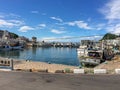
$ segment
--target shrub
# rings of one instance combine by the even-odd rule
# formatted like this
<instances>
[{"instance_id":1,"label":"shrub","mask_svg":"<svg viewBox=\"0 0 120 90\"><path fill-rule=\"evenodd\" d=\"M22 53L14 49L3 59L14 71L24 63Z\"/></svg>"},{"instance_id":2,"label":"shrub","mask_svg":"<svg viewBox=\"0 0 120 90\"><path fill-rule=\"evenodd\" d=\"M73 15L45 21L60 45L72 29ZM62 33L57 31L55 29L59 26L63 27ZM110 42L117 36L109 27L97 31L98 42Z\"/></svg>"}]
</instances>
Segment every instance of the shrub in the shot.
<instances>
[{"instance_id":1,"label":"shrub","mask_svg":"<svg viewBox=\"0 0 120 90\"><path fill-rule=\"evenodd\" d=\"M69 69L71 68L65 68L64 72L65 70L65 73L72 73L74 72Z\"/></svg>"}]
</instances>

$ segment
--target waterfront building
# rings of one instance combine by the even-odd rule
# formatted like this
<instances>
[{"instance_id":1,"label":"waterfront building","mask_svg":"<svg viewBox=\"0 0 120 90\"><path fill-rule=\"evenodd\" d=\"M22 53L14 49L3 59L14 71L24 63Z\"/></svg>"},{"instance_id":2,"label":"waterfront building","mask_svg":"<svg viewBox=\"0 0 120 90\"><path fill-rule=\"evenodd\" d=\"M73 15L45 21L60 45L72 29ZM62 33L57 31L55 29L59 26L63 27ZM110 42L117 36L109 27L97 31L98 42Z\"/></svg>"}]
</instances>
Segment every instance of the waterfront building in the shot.
<instances>
[{"instance_id":1,"label":"waterfront building","mask_svg":"<svg viewBox=\"0 0 120 90\"><path fill-rule=\"evenodd\" d=\"M37 42L37 37L32 37L32 42L35 43Z\"/></svg>"},{"instance_id":2,"label":"waterfront building","mask_svg":"<svg viewBox=\"0 0 120 90\"><path fill-rule=\"evenodd\" d=\"M93 48L94 45L95 47L95 42L92 40L81 40L81 41L80 45L90 47L88 48Z\"/></svg>"},{"instance_id":3,"label":"waterfront building","mask_svg":"<svg viewBox=\"0 0 120 90\"><path fill-rule=\"evenodd\" d=\"M19 41L20 45L25 46L26 46L26 43L29 42L29 39L23 36L20 36L16 39Z\"/></svg>"},{"instance_id":4,"label":"waterfront building","mask_svg":"<svg viewBox=\"0 0 120 90\"><path fill-rule=\"evenodd\" d=\"M93 45L94 41L92 40L81 40L81 45Z\"/></svg>"},{"instance_id":5,"label":"waterfront building","mask_svg":"<svg viewBox=\"0 0 120 90\"><path fill-rule=\"evenodd\" d=\"M10 35L8 31L6 30L5 30L2 37L3 40L9 40L10 39Z\"/></svg>"},{"instance_id":6,"label":"waterfront building","mask_svg":"<svg viewBox=\"0 0 120 90\"><path fill-rule=\"evenodd\" d=\"M39 42L38 41L37 46L42 47L51 47L52 45L52 43L47 43L49 42L41 41L43 42Z\"/></svg>"}]
</instances>

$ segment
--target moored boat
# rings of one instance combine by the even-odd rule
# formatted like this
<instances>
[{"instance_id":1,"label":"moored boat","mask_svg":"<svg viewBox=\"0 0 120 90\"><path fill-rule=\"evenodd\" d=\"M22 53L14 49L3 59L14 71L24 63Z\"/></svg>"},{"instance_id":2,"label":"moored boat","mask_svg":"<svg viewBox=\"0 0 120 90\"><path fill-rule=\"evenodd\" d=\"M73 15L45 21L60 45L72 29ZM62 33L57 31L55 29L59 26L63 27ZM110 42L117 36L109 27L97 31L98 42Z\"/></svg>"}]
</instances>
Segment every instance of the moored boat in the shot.
<instances>
[{"instance_id":1,"label":"moored boat","mask_svg":"<svg viewBox=\"0 0 120 90\"><path fill-rule=\"evenodd\" d=\"M101 63L102 57L102 52L103 54L102 50L91 49L89 48L83 47L85 48L82 47L81 49L81 47L77 49L77 53L79 58L80 58L80 63L85 66L89 65L94 66L99 65Z\"/></svg>"},{"instance_id":2,"label":"moored boat","mask_svg":"<svg viewBox=\"0 0 120 90\"><path fill-rule=\"evenodd\" d=\"M14 46L13 45L12 50L20 50L24 48L21 46Z\"/></svg>"},{"instance_id":3,"label":"moored boat","mask_svg":"<svg viewBox=\"0 0 120 90\"><path fill-rule=\"evenodd\" d=\"M8 45L2 45L4 46L0 46L0 50L12 50L12 47Z\"/></svg>"},{"instance_id":4,"label":"moored boat","mask_svg":"<svg viewBox=\"0 0 120 90\"><path fill-rule=\"evenodd\" d=\"M81 65L86 66L94 66L99 65L101 61L99 60L101 59L91 58L84 58L86 59L81 59Z\"/></svg>"},{"instance_id":5,"label":"moored boat","mask_svg":"<svg viewBox=\"0 0 120 90\"><path fill-rule=\"evenodd\" d=\"M7 50L5 51L10 50L20 50L24 48L21 46L14 46L6 45L2 45L4 46L0 46L0 50Z\"/></svg>"}]
</instances>

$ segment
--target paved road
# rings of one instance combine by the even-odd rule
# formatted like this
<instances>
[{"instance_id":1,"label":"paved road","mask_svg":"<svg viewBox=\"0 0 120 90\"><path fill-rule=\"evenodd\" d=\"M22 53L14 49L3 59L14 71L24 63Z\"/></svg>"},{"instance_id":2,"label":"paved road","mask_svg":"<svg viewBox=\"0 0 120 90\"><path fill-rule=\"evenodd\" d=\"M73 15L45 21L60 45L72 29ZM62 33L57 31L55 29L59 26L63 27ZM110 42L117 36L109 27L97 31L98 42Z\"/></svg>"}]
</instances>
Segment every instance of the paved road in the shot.
<instances>
[{"instance_id":1,"label":"paved road","mask_svg":"<svg viewBox=\"0 0 120 90\"><path fill-rule=\"evenodd\" d=\"M49 74L41 73L23 72L0 72L0 90L120 90L120 75L76 75L58 74Z\"/></svg>"}]
</instances>

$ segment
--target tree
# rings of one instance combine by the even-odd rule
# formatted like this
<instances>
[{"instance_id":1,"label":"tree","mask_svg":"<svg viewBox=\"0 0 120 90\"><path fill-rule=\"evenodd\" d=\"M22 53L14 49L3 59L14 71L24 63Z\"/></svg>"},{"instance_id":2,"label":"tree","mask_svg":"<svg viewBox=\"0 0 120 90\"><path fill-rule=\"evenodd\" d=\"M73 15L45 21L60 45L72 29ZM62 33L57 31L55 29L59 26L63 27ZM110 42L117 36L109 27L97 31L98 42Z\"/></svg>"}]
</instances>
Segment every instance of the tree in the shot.
<instances>
[{"instance_id":1,"label":"tree","mask_svg":"<svg viewBox=\"0 0 120 90\"><path fill-rule=\"evenodd\" d=\"M15 39L19 37L17 34L13 33L10 32L10 37Z\"/></svg>"}]
</instances>

